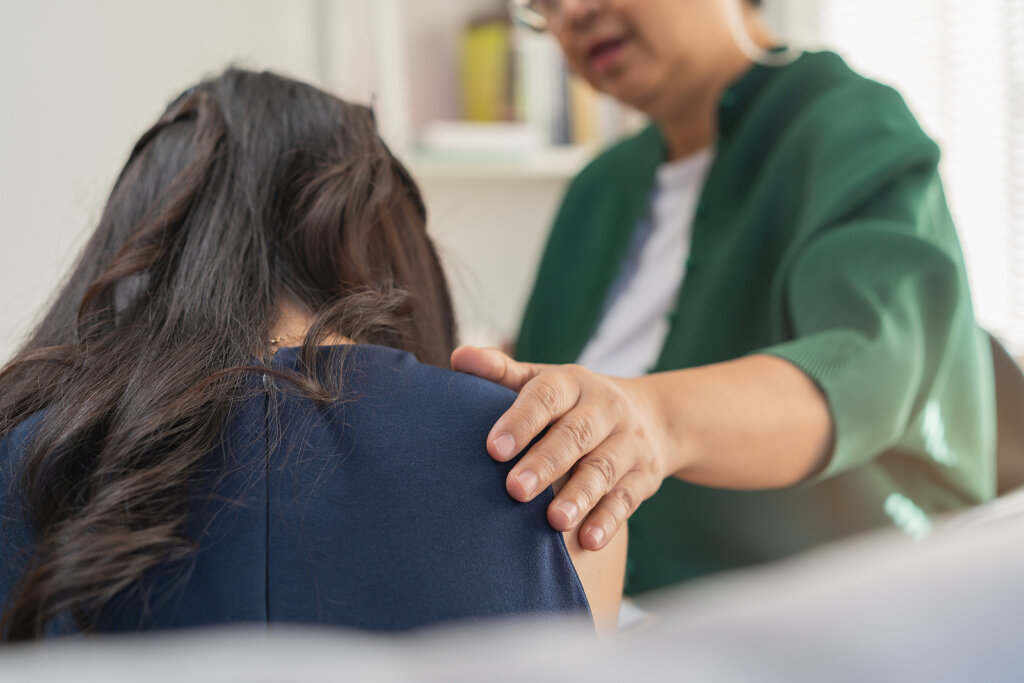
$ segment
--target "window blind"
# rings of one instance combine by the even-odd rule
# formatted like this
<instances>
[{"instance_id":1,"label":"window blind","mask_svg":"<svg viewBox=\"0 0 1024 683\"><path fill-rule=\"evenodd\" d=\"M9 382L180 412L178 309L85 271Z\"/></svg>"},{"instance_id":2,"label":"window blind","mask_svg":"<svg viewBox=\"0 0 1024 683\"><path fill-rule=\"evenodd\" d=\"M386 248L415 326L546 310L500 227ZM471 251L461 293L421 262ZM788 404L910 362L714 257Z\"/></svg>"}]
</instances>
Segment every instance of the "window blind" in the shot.
<instances>
[{"instance_id":1,"label":"window blind","mask_svg":"<svg viewBox=\"0 0 1024 683\"><path fill-rule=\"evenodd\" d=\"M1024 3L1020 0L1003 0L1005 16L1003 40L1007 57L1008 95L1008 132L1004 157L1007 168L1008 190L1007 196L1010 225L1009 236L1010 269L1012 286L1010 292L1009 336L1018 357L1024 357Z\"/></svg>"},{"instance_id":2,"label":"window blind","mask_svg":"<svg viewBox=\"0 0 1024 683\"><path fill-rule=\"evenodd\" d=\"M1018 357L1024 355L1024 0L825 0L777 0L775 14L780 33L810 47L823 46L836 50L859 72L899 89L924 128L943 148L941 170L947 196L957 225L968 268L976 314L981 324L1001 338Z\"/></svg>"}]
</instances>

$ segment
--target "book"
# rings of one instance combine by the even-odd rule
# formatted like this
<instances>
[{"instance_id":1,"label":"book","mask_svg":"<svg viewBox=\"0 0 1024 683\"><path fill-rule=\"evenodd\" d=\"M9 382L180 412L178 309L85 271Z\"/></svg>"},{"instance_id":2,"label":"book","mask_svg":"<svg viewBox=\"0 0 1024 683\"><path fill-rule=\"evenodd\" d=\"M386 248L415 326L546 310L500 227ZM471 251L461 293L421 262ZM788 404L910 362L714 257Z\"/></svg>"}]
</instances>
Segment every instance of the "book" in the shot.
<instances>
[{"instance_id":1,"label":"book","mask_svg":"<svg viewBox=\"0 0 1024 683\"><path fill-rule=\"evenodd\" d=\"M514 67L511 58L511 26L503 15L485 17L472 22L463 33L460 54L460 75L463 117L468 121L489 122L508 120L515 117L512 77Z\"/></svg>"},{"instance_id":2,"label":"book","mask_svg":"<svg viewBox=\"0 0 1024 683\"><path fill-rule=\"evenodd\" d=\"M567 142L568 117L567 97L568 93L567 72L564 59L556 42L550 35L537 33L521 28L517 34L516 50L517 72L516 100L519 119L536 129L547 145Z\"/></svg>"}]
</instances>

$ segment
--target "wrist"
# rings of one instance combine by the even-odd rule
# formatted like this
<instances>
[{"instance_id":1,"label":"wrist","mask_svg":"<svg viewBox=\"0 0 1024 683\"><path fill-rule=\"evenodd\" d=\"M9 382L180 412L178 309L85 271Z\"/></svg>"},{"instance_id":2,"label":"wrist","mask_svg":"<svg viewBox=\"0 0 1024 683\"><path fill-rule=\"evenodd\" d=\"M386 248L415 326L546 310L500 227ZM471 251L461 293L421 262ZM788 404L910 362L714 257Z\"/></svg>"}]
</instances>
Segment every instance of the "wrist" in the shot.
<instances>
[{"instance_id":1,"label":"wrist","mask_svg":"<svg viewBox=\"0 0 1024 683\"><path fill-rule=\"evenodd\" d=\"M652 374L628 380L631 384L630 392L641 415L643 427L660 464L660 479L676 476L694 461L696 442L684 426L686 419L685 411L677 409L681 398L675 376L678 372Z\"/></svg>"}]
</instances>

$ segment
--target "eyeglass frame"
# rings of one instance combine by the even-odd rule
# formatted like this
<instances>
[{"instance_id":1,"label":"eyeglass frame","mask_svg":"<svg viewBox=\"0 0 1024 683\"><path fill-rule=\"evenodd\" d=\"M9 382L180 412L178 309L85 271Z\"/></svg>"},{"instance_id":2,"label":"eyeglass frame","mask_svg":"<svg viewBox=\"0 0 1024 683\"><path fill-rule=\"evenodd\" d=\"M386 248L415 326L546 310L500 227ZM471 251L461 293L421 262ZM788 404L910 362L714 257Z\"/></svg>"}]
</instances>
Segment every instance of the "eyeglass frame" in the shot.
<instances>
[{"instance_id":1,"label":"eyeglass frame","mask_svg":"<svg viewBox=\"0 0 1024 683\"><path fill-rule=\"evenodd\" d=\"M790 46L781 51L772 51L759 48L754 44L746 30L740 24L742 20L737 10L730 15L730 29L738 46L751 61L770 67L781 67L795 61L803 52ZM540 12L530 6L533 0L507 0L511 15L515 20L534 31L556 33L561 27L562 15L562 3L566 0L551 0L558 3L558 22L552 22ZM599 0L587 0L592 3Z\"/></svg>"},{"instance_id":2,"label":"eyeglass frame","mask_svg":"<svg viewBox=\"0 0 1024 683\"><path fill-rule=\"evenodd\" d=\"M535 31L555 33L560 29L563 18L564 4L565 0L552 0L556 7L551 14L557 17L558 21L552 21L541 12L531 7L533 0L508 0L511 13L518 22Z\"/></svg>"}]
</instances>

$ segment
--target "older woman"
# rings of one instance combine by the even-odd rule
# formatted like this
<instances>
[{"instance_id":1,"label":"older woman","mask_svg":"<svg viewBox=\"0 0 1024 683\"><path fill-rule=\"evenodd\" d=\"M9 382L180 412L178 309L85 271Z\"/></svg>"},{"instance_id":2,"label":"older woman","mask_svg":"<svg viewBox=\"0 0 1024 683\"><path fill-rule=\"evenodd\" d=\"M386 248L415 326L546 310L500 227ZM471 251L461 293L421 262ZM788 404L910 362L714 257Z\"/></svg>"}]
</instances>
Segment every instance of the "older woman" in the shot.
<instances>
[{"instance_id":1,"label":"older woman","mask_svg":"<svg viewBox=\"0 0 1024 683\"><path fill-rule=\"evenodd\" d=\"M927 534L932 514L987 500L994 493L992 365L986 338L975 322L962 257L937 170L939 154L896 92L855 74L833 53L804 54L777 47L754 3L737 0L542 0L516 3L524 19L555 34L573 69L598 89L650 115L652 126L602 154L572 182L555 222L520 331L517 362L495 351L462 348L453 355L453 365L521 391L517 402L491 429L487 449L497 460L510 460L550 423L554 426L512 469L505 485L515 498L526 502L567 471L573 474L547 512L557 529L576 529L585 548L602 549L629 518L630 544L626 589L634 593L713 572L779 558L856 531L892 523L914 538Z\"/></svg>"}]
</instances>

